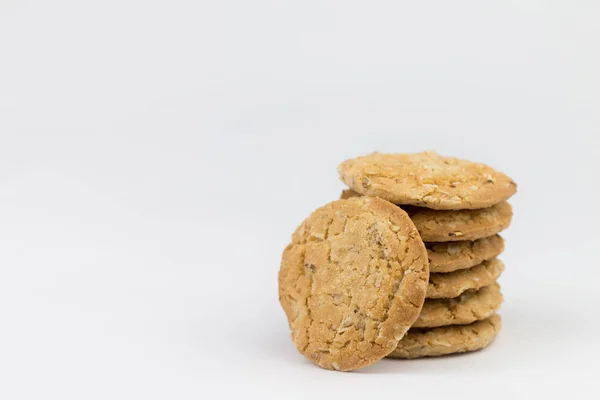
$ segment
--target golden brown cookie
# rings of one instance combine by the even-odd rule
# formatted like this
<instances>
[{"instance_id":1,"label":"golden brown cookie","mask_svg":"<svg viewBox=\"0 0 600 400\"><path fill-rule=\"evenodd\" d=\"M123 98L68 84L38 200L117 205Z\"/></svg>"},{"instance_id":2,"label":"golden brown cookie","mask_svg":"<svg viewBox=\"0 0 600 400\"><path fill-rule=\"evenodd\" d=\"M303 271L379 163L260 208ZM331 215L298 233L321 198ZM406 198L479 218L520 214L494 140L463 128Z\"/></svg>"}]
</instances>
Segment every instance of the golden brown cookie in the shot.
<instances>
[{"instance_id":1,"label":"golden brown cookie","mask_svg":"<svg viewBox=\"0 0 600 400\"><path fill-rule=\"evenodd\" d=\"M399 206L408 213L419 232L424 242L440 242L474 240L493 235L507 228L512 220L512 207L506 202L502 202L491 207L473 210L433 210L426 208L403 205ZM362 196L351 190L344 190L340 197L344 199Z\"/></svg>"},{"instance_id":2,"label":"golden brown cookie","mask_svg":"<svg viewBox=\"0 0 600 400\"><path fill-rule=\"evenodd\" d=\"M440 210L452 210L485 208L501 202L515 194L517 188L515 183L507 176L485 165L450 157L445 157L433 152L427 152L408 154L387 154L378 152L345 161L338 166L338 172L342 181L349 187L360 194L379 197L396 204L413 205Z\"/></svg>"},{"instance_id":3,"label":"golden brown cookie","mask_svg":"<svg viewBox=\"0 0 600 400\"><path fill-rule=\"evenodd\" d=\"M447 273L436 273L430 274L429 282L426 297L431 299L440 298L452 298L457 297L467 290L476 290L494 283L504 270L504 263L498 259L492 259L470 268Z\"/></svg>"},{"instance_id":4,"label":"golden brown cookie","mask_svg":"<svg viewBox=\"0 0 600 400\"><path fill-rule=\"evenodd\" d=\"M465 292L456 298L446 299L430 299L426 300L418 319L413 325L414 328L433 327L458 324L469 324L475 321L486 319L496 312L500 307L503 300L499 285L495 283L477 291L471 290Z\"/></svg>"},{"instance_id":5,"label":"golden brown cookie","mask_svg":"<svg viewBox=\"0 0 600 400\"><path fill-rule=\"evenodd\" d=\"M493 235L505 229L510 225L512 218L512 208L508 202L502 202L493 206L486 208L474 210L442 211L438 211L421 208L417 208L405 209L410 216L418 230L423 240L427 242L440 242L455 241L474 240Z\"/></svg>"},{"instance_id":6,"label":"golden brown cookie","mask_svg":"<svg viewBox=\"0 0 600 400\"><path fill-rule=\"evenodd\" d=\"M501 319L499 315L495 314L489 318L466 325L454 325L431 328L421 328L411 329L399 343L397 347L388 357L395 358L410 359L423 357L438 356L473 351L487 347L495 338L501 329Z\"/></svg>"},{"instance_id":7,"label":"golden brown cookie","mask_svg":"<svg viewBox=\"0 0 600 400\"><path fill-rule=\"evenodd\" d=\"M471 267L498 256L504 249L504 239L498 235L494 235L484 238L478 239L474 241L440 242L425 242L428 253L431 273L450 272Z\"/></svg>"},{"instance_id":8,"label":"golden brown cookie","mask_svg":"<svg viewBox=\"0 0 600 400\"><path fill-rule=\"evenodd\" d=\"M408 215L393 204L378 198L362 197L354 199L334 201L314 211L300 226L292 236L292 241L284 250L279 275L279 298L288 319L294 344L301 353L323 368L347 371L367 366L384 357L392 351L418 316L424 300L428 277L428 263L426 249Z\"/></svg>"}]
</instances>

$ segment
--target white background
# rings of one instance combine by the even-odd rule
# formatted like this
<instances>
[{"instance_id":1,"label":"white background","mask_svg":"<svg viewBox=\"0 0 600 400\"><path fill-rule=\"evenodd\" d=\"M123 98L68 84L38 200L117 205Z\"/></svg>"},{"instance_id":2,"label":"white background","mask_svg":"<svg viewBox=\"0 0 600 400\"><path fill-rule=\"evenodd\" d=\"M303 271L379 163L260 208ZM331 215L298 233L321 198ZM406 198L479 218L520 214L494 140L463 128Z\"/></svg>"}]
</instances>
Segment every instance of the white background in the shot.
<instances>
[{"instance_id":1,"label":"white background","mask_svg":"<svg viewBox=\"0 0 600 400\"><path fill-rule=\"evenodd\" d=\"M562 395L597 398L600 348L599 295L600 49L600 4L596 1L400 2L316 1L32 1L0 0L0 399L209 399L237 394L242 398L454 398ZM519 185L512 227L505 233L507 270L502 277L504 330L487 350L469 355L413 361L383 361L353 374L320 370L298 354L290 341L287 323L276 296L280 255L294 229L313 209L337 197L342 186L334 169L341 160L374 151L408 152L427 149L484 162L510 175Z\"/></svg>"}]
</instances>

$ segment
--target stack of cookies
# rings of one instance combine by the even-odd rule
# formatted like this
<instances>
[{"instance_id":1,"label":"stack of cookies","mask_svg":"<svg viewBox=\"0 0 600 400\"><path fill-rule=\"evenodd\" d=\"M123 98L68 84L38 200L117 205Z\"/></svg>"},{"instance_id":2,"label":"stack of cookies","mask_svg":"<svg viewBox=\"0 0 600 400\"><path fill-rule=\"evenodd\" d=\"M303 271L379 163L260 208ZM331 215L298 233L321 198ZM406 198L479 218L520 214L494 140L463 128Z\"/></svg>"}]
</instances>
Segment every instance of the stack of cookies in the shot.
<instances>
[{"instance_id":1,"label":"stack of cookies","mask_svg":"<svg viewBox=\"0 0 600 400\"><path fill-rule=\"evenodd\" d=\"M516 192L516 184L507 176L485 165L426 152L415 154L387 154L375 153L343 162L338 168L341 179L350 189L343 192L341 198L315 211L298 229L284 252L280 274L280 300L288 317L294 342L300 351L321 367L348 371L365 366L383 357L412 358L443 355L481 349L493 341L501 326L500 318L496 313L503 301L497 281L505 266L497 257L504 250L504 240L497 234L509 226L513 211L506 200Z\"/></svg>"}]
</instances>

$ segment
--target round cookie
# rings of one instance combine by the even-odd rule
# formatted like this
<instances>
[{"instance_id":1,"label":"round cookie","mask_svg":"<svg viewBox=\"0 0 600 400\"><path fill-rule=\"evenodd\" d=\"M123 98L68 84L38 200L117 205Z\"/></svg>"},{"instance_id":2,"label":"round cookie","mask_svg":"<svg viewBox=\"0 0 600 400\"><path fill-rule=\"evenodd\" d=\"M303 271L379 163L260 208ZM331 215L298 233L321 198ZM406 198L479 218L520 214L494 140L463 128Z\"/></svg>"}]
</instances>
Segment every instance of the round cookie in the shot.
<instances>
[{"instance_id":1,"label":"round cookie","mask_svg":"<svg viewBox=\"0 0 600 400\"><path fill-rule=\"evenodd\" d=\"M474 266L482 262L496 257L501 254L504 249L504 241L502 237L498 235L495 235L471 241L441 242L430 242L424 243L427 249L431 273L440 273L450 272Z\"/></svg>"},{"instance_id":2,"label":"round cookie","mask_svg":"<svg viewBox=\"0 0 600 400\"><path fill-rule=\"evenodd\" d=\"M495 339L501 328L501 319L499 315L495 314L489 318L466 325L452 325L433 328L415 329L411 329L399 343L397 347L388 357L395 358L409 359L434 356L438 356L473 351L485 348Z\"/></svg>"},{"instance_id":3,"label":"round cookie","mask_svg":"<svg viewBox=\"0 0 600 400\"><path fill-rule=\"evenodd\" d=\"M517 186L509 177L485 165L451 157L445 157L433 152L427 152L408 154L388 154L375 152L371 154L344 161L338 167L339 176L346 185L360 194L379 197L396 204L413 205L440 210L452 210L485 208L506 200L516 193Z\"/></svg>"},{"instance_id":4,"label":"round cookie","mask_svg":"<svg viewBox=\"0 0 600 400\"><path fill-rule=\"evenodd\" d=\"M467 291L455 298L447 299L430 299L426 300L418 319L415 322L412 327L415 328L434 327L458 324L469 324L475 321L486 319L496 312L500 307L503 300L498 283L494 283L477 291L473 290Z\"/></svg>"},{"instance_id":5,"label":"round cookie","mask_svg":"<svg viewBox=\"0 0 600 400\"><path fill-rule=\"evenodd\" d=\"M505 229L510 225L512 218L512 208L508 202L502 202L487 208L472 210L444 211L439 211L422 208L415 208L405 209L410 216L418 230L423 240L427 242L439 242L473 240L491 236Z\"/></svg>"},{"instance_id":6,"label":"round cookie","mask_svg":"<svg viewBox=\"0 0 600 400\"><path fill-rule=\"evenodd\" d=\"M367 366L384 357L396 348L398 342L417 318L423 304L428 280L428 262L426 249L408 215L393 204L378 198L362 197L354 199L334 201L314 211L298 228L283 253L279 276L279 298L288 319L293 341L298 350L312 361L323 368L347 371Z\"/></svg>"},{"instance_id":7,"label":"round cookie","mask_svg":"<svg viewBox=\"0 0 600 400\"><path fill-rule=\"evenodd\" d=\"M424 242L439 242L456 241L475 240L493 235L505 229L510 225L512 218L512 207L506 202L502 202L491 207L473 210L433 210L425 208L404 205L400 207L408 213L419 232ZM340 196L345 199L362 196L356 192L351 190L344 190Z\"/></svg>"},{"instance_id":8,"label":"round cookie","mask_svg":"<svg viewBox=\"0 0 600 400\"><path fill-rule=\"evenodd\" d=\"M429 282L426 297L431 299L440 298L452 298L457 297L467 290L477 290L483 287L490 285L496 281L505 268L503 262L498 259L491 259L471 268L459 270L448 273L436 273L430 274Z\"/></svg>"}]
</instances>

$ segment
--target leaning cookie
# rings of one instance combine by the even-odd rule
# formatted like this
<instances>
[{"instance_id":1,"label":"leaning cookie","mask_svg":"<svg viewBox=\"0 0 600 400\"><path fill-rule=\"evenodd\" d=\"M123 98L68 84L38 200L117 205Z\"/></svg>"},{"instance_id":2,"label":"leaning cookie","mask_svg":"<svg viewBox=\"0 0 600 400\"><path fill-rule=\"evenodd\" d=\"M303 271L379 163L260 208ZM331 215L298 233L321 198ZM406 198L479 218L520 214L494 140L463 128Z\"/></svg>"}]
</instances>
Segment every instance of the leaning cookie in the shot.
<instances>
[{"instance_id":1,"label":"leaning cookie","mask_svg":"<svg viewBox=\"0 0 600 400\"><path fill-rule=\"evenodd\" d=\"M456 298L444 299L430 299L426 300L418 319L415 322L412 327L416 328L431 327L459 324L469 324L475 321L486 319L496 312L502 304L503 299L499 284L495 283L477 291L471 290L465 292Z\"/></svg>"},{"instance_id":2,"label":"leaning cookie","mask_svg":"<svg viewBox=\"0 0 600 400\"><path fill-rule=\"evenodd\" d=\"M504 249L504 239L498 235L494 235L473 241L439 242L425 242L428 253L431 273L442 273L455 271L460 269L469 268L479 264L482 262L496 257L502 253Z\"/></svg>"},{"instance_id":3,"label":"leaning cookie","mask_svg":"<svg viewBox=\"0 0 600 400\"><path fill-rule=\"evenodd\" d=\"M293 342L298 350L313 362L323 368L347 371L367 366L384 357L396 348L398 342L417 318L424 301L429 272L426 249L408 215L393 204L378 198L363 197L349 200L338 200L316 210L304 221L292 236L292 241L284 250L279 275L279 299L288 319Z\"/></svg>"},{"instance_id":4,"label":"leaning cookie","mask_svg":"<svg viewBox=\"0 0 600 400\"><path fill-rule=\"evenodd\" d=\"M505 229L510 225L512 218L512 207L506 202L502 202L491 207L473 210L433 210L425 208L404 205L400 206L408 213L424 241L429 242L439 242L475 240L493 235ZM341 195L342 199L362 196L356 192L351 190L344 190Z\"/></svg>"},{"instance_id":5,"label":"leaning cookie","mask_svg":"<svg viewBox=\"0 0 600 400\"><path fill-rule=\"evenodd\" d=\"M426 297L431 299L440 298L452 298L457 297L467 290L477 290L495 282L504 270L504 263L498 259L492 259L470 268L447 273L436 273L430 274L429 282Z\"/></svg>"},{"instance_id":6,"label":"leaning cookie","mask_svg":"<svg viewBox=\"0 0 600 400\"><path fill-rule=\"evenodd\" d=\"M344 161L338 167L338 172L341 179L347 186L360 194L379 197L396 204L417 206L440 210L456 210L486 208L504 201L516 193L517 186L509 177L486 165L450 157L445 157L433 152L426 152L410 154L386 154L378 152Z\"/></svg>"},{"instance_id":7,"label":"leaning cookie","mask_svg":"<svg viewBox=\"0 0 600 400\"><path fill-rule=\"evenodd\" d=\"M466 325L454 325L431 328L418 328L409 330L405 337L399 342L397 348L387 356L393 358L411 359L425 357L438 356L479 350L485 348L495 339L501 328L501 319L499 315L495 314L489 318Z\"/></svg>"}]
</instances>

